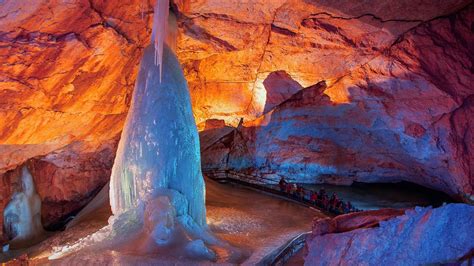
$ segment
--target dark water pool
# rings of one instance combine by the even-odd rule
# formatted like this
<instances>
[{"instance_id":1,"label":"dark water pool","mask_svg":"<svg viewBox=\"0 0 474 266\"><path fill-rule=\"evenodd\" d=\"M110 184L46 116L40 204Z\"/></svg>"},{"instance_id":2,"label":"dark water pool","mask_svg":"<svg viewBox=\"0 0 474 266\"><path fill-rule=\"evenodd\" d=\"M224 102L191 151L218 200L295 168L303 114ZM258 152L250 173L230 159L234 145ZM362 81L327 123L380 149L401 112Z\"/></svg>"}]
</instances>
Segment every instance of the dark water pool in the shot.
<instances>
[{"instance_id":1,"label":"dark water pool","mask_svg":"<svg viewBox=\"0 0 474 266\"><path fill-rule=\"evenodd\" d=\"M445 202L455 202L452 198L441 192L433 190L408 182L402 182L398 183L377 183L373 184L365 183L355 183L350 186L342 186L323 184L312 185L308 184L301 184L304 188L318 191L323 187L329 196L334 192L340 198L346 201L348 200L359 209L364 210L370 210L384 208L406 208L418 206L431 206L436 207L441 205Z\"/></svg>"}]
</instances>

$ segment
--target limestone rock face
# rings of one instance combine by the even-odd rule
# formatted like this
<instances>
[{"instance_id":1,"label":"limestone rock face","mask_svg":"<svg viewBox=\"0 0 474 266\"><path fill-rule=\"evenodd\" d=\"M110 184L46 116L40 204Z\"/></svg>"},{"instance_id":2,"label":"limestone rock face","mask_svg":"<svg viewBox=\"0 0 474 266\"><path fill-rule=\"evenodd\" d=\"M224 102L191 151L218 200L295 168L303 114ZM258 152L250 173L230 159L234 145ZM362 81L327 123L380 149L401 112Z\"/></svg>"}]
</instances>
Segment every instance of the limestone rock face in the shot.
<instances>
[{"instance_id":1,"label":"limestone rock face","mask_svg":"<svg viewBox=\"0 0 474 266\"><path fill-rule=\"evenodd\" d=\"M121 129L128 107L130 93L133 88L138 60L147 34L145 20L140 19L139 1L126 1L130 4L120 4L121 1L93 1L81 0L65 3L58 1L20 1L9 0L1 2L0 17L1 44L0 53L2 60L0 82L0 143L5 144L39 144L69 135L78 140L90 139L99 140L113 138Z\"/></svg>"},{"instance_id":2,"label":"limestone rock face","mask_svg":"<svg viewBox=\"0 0 474 266\"><path fill-rule=\"evenodd\" d=\"M367 228L379 227L381 222L403 215L406 211L399 209L381 209L379 210L375 210L359 212L336 216L335 218L330 218L320 219L313 222L312 231L309 241L314 238L322 235L340 233L347 232L358 229Z\"/></svg>"},{"instance_id":3,"label":"limestone rock face","mask_svg":"<svg viewBox=\"0 0 474 266\"><path fill-rule=\"evenodd\" d=\"M82 207L108 179L115 154L116 137L122 129L135 79L136 71L143 45L148 43L150 29L148 23L151 6L144 6L140 0L128 1L77 0L73 1L40 0L36 1L23 1L7 0L0 3L0 177L0 226L3 221L3 209L18 188L18 170L23 164L27 165L32 173L39 194L42 200L43 224L48 227L56 224Z\"/></svg>"},{"instance_id":4,"label":"limestone rock face","mask_svg":"<svg viewBox=\"0 0 474 266\"><path fill-rule=\"evenodd\" d=\"M267 78L263 82L266 92L266 97L265 104L263 112L266 113L273 109L277 105L281 103L289 98L294 94L303 88L300 84L291 78L286 72L282 71L277 71L269 74Z\"/></svg>"},{"instance_id":5,"label":"limestone rock face","mask_svg":"<svg viewBox=\"0 0 474 266\"><path fill-rule=\"evenodd\" d=\"M369 181L409 180L469 199L472 194L474 166L472 63L472 32L473 10L469 0L396 1L256 0L173 0L172 6L177 15L178 32L176 50L189 84L196 123L213 131L202 143L206 150L203 161L206 167L240 170L267 183L278 178L277 172L286 173L299 181L349 183L354 180ZM149 43L153 1L85 0L62 1L54 0L20 1L0 0L0 223L3 219L1 211L18 187L17 169L26 163L32 173L44 207L43 224L51 225L80 208L107 179L113 161L116 139L123 127L143 48ZM245 122L236 133L229 127L238 125L243 117ZM276 138L262 138L263 134L275 134Z\"/></svg>"},{"instance_id":6,"label":"limestone rock face","mask_svg":"<svg viewBox=\"0 0 474 266\"><path fill-rule=\"evenodd\" d=\"M472 254L474 233L471 229L474 224L474 207L466 204L451 204L434 209L428 208L418 208L406 211L404 215L396 214L390 219L386 220L387 216L383 214L377 227L371 228L364 225L344 231L321 231L317 228L330 227L330 223L336 223L330 220L316 222L313 228L313 233L307 240L308 253L305 258L305 265L314 265L318 264L331 265L378 265L382 263L386 265L419 265L445 263L467 262L466 256ZM345 220L357 224L358 218L371 215L370 214L346 215L335 218L340 224ZM374 213L375 219L382 214L378 211Z\"/></svg>"},{"instance_id":7,"label":"limestone rock face","mask_svg":"<svg viewBox=\"0 0 474 266\"><path fill-rule=\"evenodd\" d=\"M394 182L403 180L416 183L439 190L466 201L472 201L474 185L472 147L474 130L472 116L473 89L472 54L474 36L470 25L474 22L473 8L469 7L454 15L424 23L408 31L384 53L378 55L334 82L326 81L302 90L255 121L244 123L244 127L222 137L220 141L203 151L203 167L208 170L221 169L246 173L244 179L251 182L275 182L282 176L297 182L348 184L354 181L365 182Z\"/></svg>"},{"instance_id":8,"label":"limestone rock face","mask_svg":"<svg viewBox=\"0 0 474 266\"><path fill-rule=\"evenodd\" d=\"M115 139L103 144L99 147L87 147L83 142L76 142L45 156L39 156L30 159L22 164L27 166L32 175L36 190L40 197L42 202L42 218L43 224L46 228L53 229L65 222L68 216L73 214L91 200L102 187L108 182L117 144L117 139ZM0 227L3 222L3 210L10 200L12 195L21 189L21 170L22 166L1 174L2 186L0 186L0 215L2 218L0 221Z\"/></svg>"},{"instance_id":9,"label":"limestone rock face","mask_svg":"<svg viewBox=\"0 0 474 266\"><path fill-rule=\"evenodd\" d=\"M216 0L180 0L175 2L179 11L178 22L180 33L178 40L178 55L185 69L191 91L197 124L211 118L224 119L228 125L236 126L242 116L249 121L261 114L265 106L265 90L263 82L269 74L275 71L285 71L305 88L322 80L332 83L377 57L388 52L393 45L399 41L406 32L417 26L422 26L426 21L455 12L466 5L469 1L458 0L452 1L413 1L405 0L396 2L378 1L283 0L255 0L243 2L239 0L220 1Z\"/></svg>"}]
</instances>

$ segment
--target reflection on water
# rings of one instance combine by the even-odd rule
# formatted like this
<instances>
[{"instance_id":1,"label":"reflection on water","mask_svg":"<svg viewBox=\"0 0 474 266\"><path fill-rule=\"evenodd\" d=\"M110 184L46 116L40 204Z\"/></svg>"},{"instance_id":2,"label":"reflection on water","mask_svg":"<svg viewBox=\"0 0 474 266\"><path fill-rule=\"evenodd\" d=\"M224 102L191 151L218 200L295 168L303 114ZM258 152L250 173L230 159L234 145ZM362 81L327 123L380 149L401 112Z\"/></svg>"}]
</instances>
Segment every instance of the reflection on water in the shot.
<instances>
[{"instance_id":1,"label":"reflection on water","mask_svg":"<svg viewBox=\"0 0 474 266\"><path fill-rule=\"evenodd\" d=\"M444 202L453 202L453 199L443 193L436 191L414 184L406 182L398 183L378 183L374 184L364 183L355 183L351 186L342 186L323 184L312 185L308 184L300 184L307 189L318 191L323 187L330 196L334 192L341 199L352 202L358 209L367 210L386 208L408 208L418 206L440 206Z\"/></svg>"}]
</instances>

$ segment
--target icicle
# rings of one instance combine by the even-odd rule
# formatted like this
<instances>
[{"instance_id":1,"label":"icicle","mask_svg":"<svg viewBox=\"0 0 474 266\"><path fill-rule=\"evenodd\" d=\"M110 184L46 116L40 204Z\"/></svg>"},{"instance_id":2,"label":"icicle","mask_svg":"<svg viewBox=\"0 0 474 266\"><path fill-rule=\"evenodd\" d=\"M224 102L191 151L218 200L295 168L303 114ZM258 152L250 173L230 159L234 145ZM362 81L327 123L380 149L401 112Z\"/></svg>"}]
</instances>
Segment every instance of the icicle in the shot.
<instances>
[{"instance_id":1,"label":"icicle","mask_svg":"<svg viewBox=\"0 0 474 266\"><path fill-rule=\"evenodd\" d=\"M162 78L162 72L163 46L166 39L167 33L169 10L169 0L157 0L154 10L153 26L152 39L154 43L155 51L155 65L160 66L160 83Z\"/></svg>"}]
</instances>

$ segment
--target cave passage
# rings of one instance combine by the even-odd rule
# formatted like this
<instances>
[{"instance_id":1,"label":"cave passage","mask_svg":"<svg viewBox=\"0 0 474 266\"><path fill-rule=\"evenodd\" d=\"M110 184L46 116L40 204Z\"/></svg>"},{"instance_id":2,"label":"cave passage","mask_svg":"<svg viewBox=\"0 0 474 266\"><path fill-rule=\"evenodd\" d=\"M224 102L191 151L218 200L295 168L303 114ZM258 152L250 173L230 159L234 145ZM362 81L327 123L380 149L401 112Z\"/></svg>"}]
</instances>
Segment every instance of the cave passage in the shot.
<instances>
[{"instance_id":1,"label":"cave passage","mask_svg":"<svg viewBox=\"0 0 474 266\"><path fill-rule=\"evenodd\" d=\"M474 0L336 1L292 0L116 0L34 1L0 0L0 178L0 265L403 265L471 265L474 258L474 39Z\"/></svg>"},{"instance_id":2,"label":"cave passage","mask_svg":"<svg viewBox=\"0 0 474 266\"><path fill-rule=\"evenodd\" d=\"M318 191L323 188L330 194L335 193L338 197L350 202L359 209L364 210L372 210L386 208L410 208L418 206L429 206L438 207L445 203L451 203L456 201L445 193L427 188L410 182L386 183L369 183L355 182L350 186L342 186L327 184L299 184L309 190Z\"/></svg>"}]
</instances>

